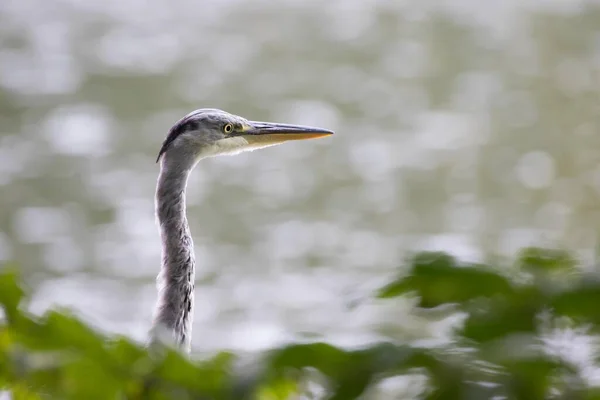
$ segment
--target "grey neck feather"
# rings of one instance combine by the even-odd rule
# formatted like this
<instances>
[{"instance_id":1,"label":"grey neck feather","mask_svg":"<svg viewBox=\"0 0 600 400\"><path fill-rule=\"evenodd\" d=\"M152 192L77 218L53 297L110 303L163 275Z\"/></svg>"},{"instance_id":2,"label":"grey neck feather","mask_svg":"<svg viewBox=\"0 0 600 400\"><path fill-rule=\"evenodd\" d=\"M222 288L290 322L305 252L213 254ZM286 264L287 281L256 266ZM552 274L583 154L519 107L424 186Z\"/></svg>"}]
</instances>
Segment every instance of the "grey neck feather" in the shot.
<instances>
[{"instance_id":1,"label":"grey neck feather","mask_svg":"<svg viewBox=\"0 0 600 400\"><path fill-rule=\"evenodd\" d=\"M193 165L182 164L170 161L165 153L161 161L161 169L157 184L155 200L156 214L159 225L162 248L162 260L161 271L158 277L158 301L153 324L152 341L173 343L185 351L189 352L191 347L191 334L194 300L195 261L192 238L186 216L186 189L188 177Z\"/></svg>"}]
</instances>

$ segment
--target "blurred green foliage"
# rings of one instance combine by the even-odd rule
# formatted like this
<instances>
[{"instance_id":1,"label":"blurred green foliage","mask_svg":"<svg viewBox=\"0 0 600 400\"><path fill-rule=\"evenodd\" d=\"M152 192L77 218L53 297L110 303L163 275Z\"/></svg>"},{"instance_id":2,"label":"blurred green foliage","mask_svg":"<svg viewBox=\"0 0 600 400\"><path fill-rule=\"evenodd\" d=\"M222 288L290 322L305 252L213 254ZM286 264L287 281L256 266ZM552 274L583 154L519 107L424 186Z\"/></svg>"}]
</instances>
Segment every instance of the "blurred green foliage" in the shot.
<instances>
[{"instance_id":1,"label":"blurred green foliage","mask_svg":"<svg viewBox=\"0 0 600 400\"><path fill-rule=\"evenodd\" d=\"M389 378L420 375L426 379L417 397L429 399L600 399L600 391L586 383L582 367L549 350L544 338L561 329L573 330L585 326L589 335L596 334L600 317L600 282L595 273L582 273L569 255L562 251L528 248L521 252L513 268L462 263L446 253L427 252L414 255L402 275L379 291L378 297L387 298L413 296L417 298L416 307L429 309L454 303L447 313L459 313L465 317L446 345L428 348L402 343L383 342L359 349L345 349L321 342L293 344L268 352L245 364L240 356L225 352L215 355L212 359L196 362L172 349L149 349L121 337L105 337L68 313L52 311L40 317L26 313L23 306L24 295L15 272L0 272L0 301L4 314L0 327L0 390L10 391L15 399L291 399L300 392L309 394L310 398L343 399L398 398L375 395L374 387Z\"/></svg>"}]
</instances>

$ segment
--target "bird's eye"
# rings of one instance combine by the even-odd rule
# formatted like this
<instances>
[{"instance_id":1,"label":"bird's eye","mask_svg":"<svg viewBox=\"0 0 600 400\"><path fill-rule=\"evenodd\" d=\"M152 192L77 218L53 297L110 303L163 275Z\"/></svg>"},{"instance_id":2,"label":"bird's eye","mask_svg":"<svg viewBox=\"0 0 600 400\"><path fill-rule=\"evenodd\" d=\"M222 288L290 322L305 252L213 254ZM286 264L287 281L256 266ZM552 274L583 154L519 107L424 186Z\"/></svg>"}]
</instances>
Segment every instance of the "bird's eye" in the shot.
<instances>
[{"instance_id":1,"label":"bird's eye","mask_svg":"<svg viewBox=\"0 0 600 400\"><path fill-rule=\"evenodd\" d=\"M223 131L228 134L232 132L233 130L233 125L229 123L225 125L224 124Z\"/></svg>"}]
</instances>

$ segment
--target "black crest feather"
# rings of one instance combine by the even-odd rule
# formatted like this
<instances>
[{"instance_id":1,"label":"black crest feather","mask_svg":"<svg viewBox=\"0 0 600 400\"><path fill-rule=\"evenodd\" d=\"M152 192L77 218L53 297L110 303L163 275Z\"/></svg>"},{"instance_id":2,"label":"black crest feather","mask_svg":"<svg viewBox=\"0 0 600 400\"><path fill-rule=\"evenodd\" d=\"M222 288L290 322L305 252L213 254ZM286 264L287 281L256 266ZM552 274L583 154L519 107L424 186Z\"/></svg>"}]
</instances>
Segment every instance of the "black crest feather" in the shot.
<instances>
[{"instance_id":1,"label":"black crest feather","mask_svg":"<svg viewBox=\"0 0 600 400\"><path fill-rule=\"evenodd\" d=\"M157 164L163 154L165 153L176 138L187 131L197 129L198 125L194 118L196 114L189 114L183 118L178 121L170 130L162 145L156 160Z\"/></svg>"}]
</instances>

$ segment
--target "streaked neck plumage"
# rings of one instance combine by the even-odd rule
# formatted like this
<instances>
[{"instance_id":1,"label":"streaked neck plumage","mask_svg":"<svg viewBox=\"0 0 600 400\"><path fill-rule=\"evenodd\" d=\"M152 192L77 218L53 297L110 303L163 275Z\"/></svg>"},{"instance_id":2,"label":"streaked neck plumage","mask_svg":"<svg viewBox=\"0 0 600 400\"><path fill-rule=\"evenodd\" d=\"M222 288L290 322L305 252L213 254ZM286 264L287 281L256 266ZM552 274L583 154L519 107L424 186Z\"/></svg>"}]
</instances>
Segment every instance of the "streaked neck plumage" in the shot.
<instances>
[{"instance_id":1,"label":"streaked neck plumage","mask_svg":"<svg viewBox=\"0 0 600 400\"><path fill-rule=\"evenodd\" d=\"M153 330L153 339L174 344L188 353L191 348L191 336L193 317L194 297L195 261L192 238L186 216L186 189L188 177L193 166L171 162L168 158L163 156L161 160L161 169L158 179L155 200L156 215L159 226L162 249L162 262L161 269L158 279L158 302L154 317Z\"/></svg>"}]
</instances>

